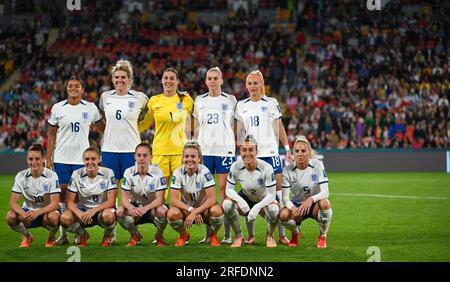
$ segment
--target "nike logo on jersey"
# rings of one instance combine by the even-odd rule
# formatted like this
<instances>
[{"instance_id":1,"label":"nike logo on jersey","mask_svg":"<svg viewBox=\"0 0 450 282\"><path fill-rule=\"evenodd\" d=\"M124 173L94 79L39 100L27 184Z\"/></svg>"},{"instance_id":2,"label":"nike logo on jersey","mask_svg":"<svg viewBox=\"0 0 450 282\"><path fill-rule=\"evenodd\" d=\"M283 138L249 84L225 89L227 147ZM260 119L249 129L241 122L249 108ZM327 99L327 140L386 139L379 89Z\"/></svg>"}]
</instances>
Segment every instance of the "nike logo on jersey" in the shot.
<instances>
[{"instance_id":1,"label":"nike logo on jersey","mask_svg":"<svg viewBox=\"0 0 450 282\"><path fill-rule=\"evenodd\" d=\"M160 105L159 107L155 107L156 110L160 109L161 107Z\"/></svg>"},{"instance_id":2,"label":"nike logo on jersey","mask_svg":"<svg viewBox=\"0 0 450 282\"><path fill-rule=\"evenodd\" d=\"M106 103L106 105L109 105L113 103L111 103Z\"/></svg>"},{"instance_id":3,"label":"nike logo on jersey","mask_svg":"<svg viewBox=\"0 0 450 282\"><path fill-rule=\"evenodd\" d=\"M248 111L248 110L244 110L243 113L249 112Z\"/></svg>"}]
</instances>

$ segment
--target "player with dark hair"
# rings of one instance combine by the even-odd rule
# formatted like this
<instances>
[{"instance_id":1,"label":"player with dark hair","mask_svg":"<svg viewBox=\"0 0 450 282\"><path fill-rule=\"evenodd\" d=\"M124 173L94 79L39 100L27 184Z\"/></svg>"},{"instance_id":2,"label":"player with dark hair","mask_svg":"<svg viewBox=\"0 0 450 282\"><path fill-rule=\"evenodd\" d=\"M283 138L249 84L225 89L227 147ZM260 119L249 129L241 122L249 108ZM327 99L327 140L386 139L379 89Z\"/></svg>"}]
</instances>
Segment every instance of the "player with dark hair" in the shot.
<instances>
[{"instance_id":1,"label":"player with dark hair","mask_svg":"<svg viewBox=\"0 0 450 282\"><path fill-rule=\"evenodd\" d=\"M19 247L29 247L33 240L33 235L29 232L28 228L44 227L49 229L49 235L45 247L52 247L56 245L55 238L56 232L58 231L60 215L58 208L60 191L57 174L44 166L45 158L45 153L41 144L34 144L29 147L27 154L27 159L28 169L22 170L16 175L10 199L10 209L7 214L6 221L11 229L23 235L23 239ZM25 204L21 207L18 203L22 194Z\"/></svg>"}]
</instances>

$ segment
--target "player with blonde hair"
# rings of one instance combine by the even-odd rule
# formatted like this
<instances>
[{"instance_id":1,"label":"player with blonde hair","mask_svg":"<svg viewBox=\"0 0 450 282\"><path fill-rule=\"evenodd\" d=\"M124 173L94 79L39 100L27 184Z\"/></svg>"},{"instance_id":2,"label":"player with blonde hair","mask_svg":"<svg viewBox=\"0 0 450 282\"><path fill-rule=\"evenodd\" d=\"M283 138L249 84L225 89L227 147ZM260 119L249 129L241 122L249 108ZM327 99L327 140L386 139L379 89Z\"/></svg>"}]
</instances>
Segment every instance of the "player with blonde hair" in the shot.
<instances>
[{"instance_id":1,"label":"player with blonde hair","mask_svg":"<svg viewBox=\"0 0 450 282\"><path fill-rule=\"evenodd\" d=\"M143 93L131 89L133 78L133 69L131 63L126 60L119 60L112 69L112 81L115 89L101 93L99 107L106 121L106 126L102 140L102 162L104 166L112 169L116 178L118 184L126 169L134 165L134 151L136 147L141 141L138 126L138 121L145 110L149 98Z\"/></svg>"},{"instance_id":2,"label":"player with blonde hair","mask_svg":"<svg viewBox=\"0 0 450 282\"><path fill-rule=\"evenodd\" d=\"M301 136L295 141L294 148L294 162L284 168L283 173L282 196L285 207L280 211L280 220L283 225L292 232L292 237L289 246L297 246L299 237L302 235L297 226L304 220L308 218L313 218L318 222L320 233L317 244L317 248L327 248L326 239L333 214L329 200L328 179L323 163L316 158L316 153L305 136Z\"/></svg>"},{"instance_id":3,"label":"player with blonde hair","mask_svg":"<svg viewBox=\"0 0 450 282\"><path fill-rule=\"evenodd\" d=\"M258 158L270 164L273 168L276 176L277 192L278 201L282 205L281 196L282 166L278 148L280 140L286 151L286 159L289 163L292 158L286 133L281 120L282 114L278 102L275 98L266 96L265 89L264 78L262 74L258 69L249 73L246 78L246 87L249 93L249 97L238 102L236 107L237 133L238 145L242 143L242 137L246 135L252 135L258 143ZM247 243L252 244L254 241L254 226L252 222L246 222L249 235ZM279 223L278 227L279 235L279 242L285 244L290 243L285 234L283 227Z\"/></svg>"},{"instance_id":4,"label":"player with blonde hair","mask_svg":"<svg viewBox=\"0 0 450 282\"><path fill-rule=\"evenodd\" d=\"M237 102L235 96L222 92L221 87L223 83L223 78L221 70L216 66L207 70L205 82L208 88L208 92L199 96L195 99L193 115L195 119L195 135L201 147L203 155L203 163L209 169L212 174L216 173L218 178L219 193L221 198L220 204L225 198L226 177L232 164L235 160L234 115ZM225 229L225 236L221 243L232 243L230 232L230 226L225 219L224 225ZM210 230L207 230L207 234L202 242L208 242Z\"/></svg>"}]
</instances>

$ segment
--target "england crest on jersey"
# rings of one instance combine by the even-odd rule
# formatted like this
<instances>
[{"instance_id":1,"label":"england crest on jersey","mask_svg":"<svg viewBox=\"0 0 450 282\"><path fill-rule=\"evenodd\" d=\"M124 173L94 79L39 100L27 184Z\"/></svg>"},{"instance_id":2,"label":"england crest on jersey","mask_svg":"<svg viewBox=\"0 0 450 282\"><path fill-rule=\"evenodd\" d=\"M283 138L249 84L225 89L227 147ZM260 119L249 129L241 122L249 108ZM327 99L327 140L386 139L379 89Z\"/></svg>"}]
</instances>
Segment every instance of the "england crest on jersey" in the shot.
<instances>
[{"instance_id":1,"label":"england crest on jersey","mask_svg":"<svg viewBox=\"0 0 450 282\"><path fill-rule=\"evenodd\" d=\"M223 112L224 110L224 112L228 110L228 104L222 103L221 106Z\"/></svg>"},{"instance_id":2,"label":"england crest on jersey","mask_svg":"<svg viewBox=\"0 0 450 282\"><path fill-rule=\"evenodd\" d=\"M268 109L268 107L266 106L261 106L261 110L263 113L267 113Z\"/></svg>"},{"instance_id":3,"label":"england crest on jersey","mask_svg":"<svg viewBox=\"0 0 450 282\"><path fill-rule=\"evenodd\" d=\"M183 108L183 104L181 103L177 103L176 106L177 109L181 111Z\"/></svg>"},{"instance_id":4,"label":"england crest on jersey","mask_svg":"<svg viewBox=\"0 0 450 282\"><path fill-rule=\"evenodd\" d=\"M43 184L43 191L45 192L49 192L49 186L46 182L46 184Z\"/></svg>"},{"instance_id":5,"label":"england crest on jersey","mask_svg":"<svg viewBox=\"0 0 450 282\"><path fill-rule=\"evenodd\" d=\"M87 121L88 117L88 112L82 112L82 117L85 123Z\"/></svg>"},{"instance_id":6,"label":"england crest on jersey","mask_svg":"<svg viewBox=\"0 0 450 282\"><path fill-rule=\"evenodd\" d=\"M135 101L128 101L128 105L129 109L134 109L135 107Z\"/></svg>"},{"instance_id":7,"label":"england crest on jersey","mask_svg":"<svg viewBox=\"0 0 450 282\"><path fill-rule=\"evenodd\" d=\"M318 180L318 175L317 174L313 174L311 175L311 179L313 182L317 182Z\"/></svg>"},{"instance_id":8,"label":"england crest on jersey","mask_svg":"<svg viewBox=\"0 0 450 282\"><path fill-rule=\"evenodd\" d=\"M148 185L148 189L150 192L154 192L155 188L155 184L151 183L149 184Z\"/></svg>"},{"instance_id":9,"label":"england crest on jersey","mask_svg":"<svg viewBox=\"0 0 450 282\"><path fill-rule=\"evenodd\" d=\"M106 186L106 182L100 182L99 186L101 190L105 190L107 185Z\"/></svg>"},{"instance_id":10,"label":"england crest on jersey","mask_svg":"<svg viewBox=\"0 0 450 282\"><path fill-rule=\"evenodd\" d=\"M258 178L257 181L258 185L263 186L264 184L264 180L262 178Z\"/></svg>"},{"instance_id":11,"label":"england crest on jersey","mask_svg":"<svg viewBox=\"0 0 450 282\"><path fill-rule=\"evenodd\" d=\"M196 182L196 189L199 190L201 189L201 183L200 182Z\"/></svg>"}]
</instances>

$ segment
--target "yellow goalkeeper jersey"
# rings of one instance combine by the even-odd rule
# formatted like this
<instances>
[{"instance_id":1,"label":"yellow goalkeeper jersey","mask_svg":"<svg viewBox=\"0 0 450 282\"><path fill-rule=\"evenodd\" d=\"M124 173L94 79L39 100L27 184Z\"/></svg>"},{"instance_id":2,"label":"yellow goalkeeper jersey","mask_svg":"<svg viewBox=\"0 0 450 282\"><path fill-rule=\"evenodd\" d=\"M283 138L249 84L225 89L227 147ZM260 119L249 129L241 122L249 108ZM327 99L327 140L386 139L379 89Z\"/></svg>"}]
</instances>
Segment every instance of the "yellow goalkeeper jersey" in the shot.
<instances>
[{"instance_id":1,"label":"yellow goalkeeper jersey","mask_svg":"<svg viewBox=\"0 0 450 282\"><path fill-rule=\"evenodd\" d=\"M189 116L190 119L193 109L193 101L187 92L184 92L168 97L163 94L156 95L151 97L148 103L148 110L143 120L138 125L140 133L149 128L155 122L155 134L152 145L153 155L181 155L183 151L183 147L187 139L186 132L186 123Z\"/></svg>"}]
</instances>

